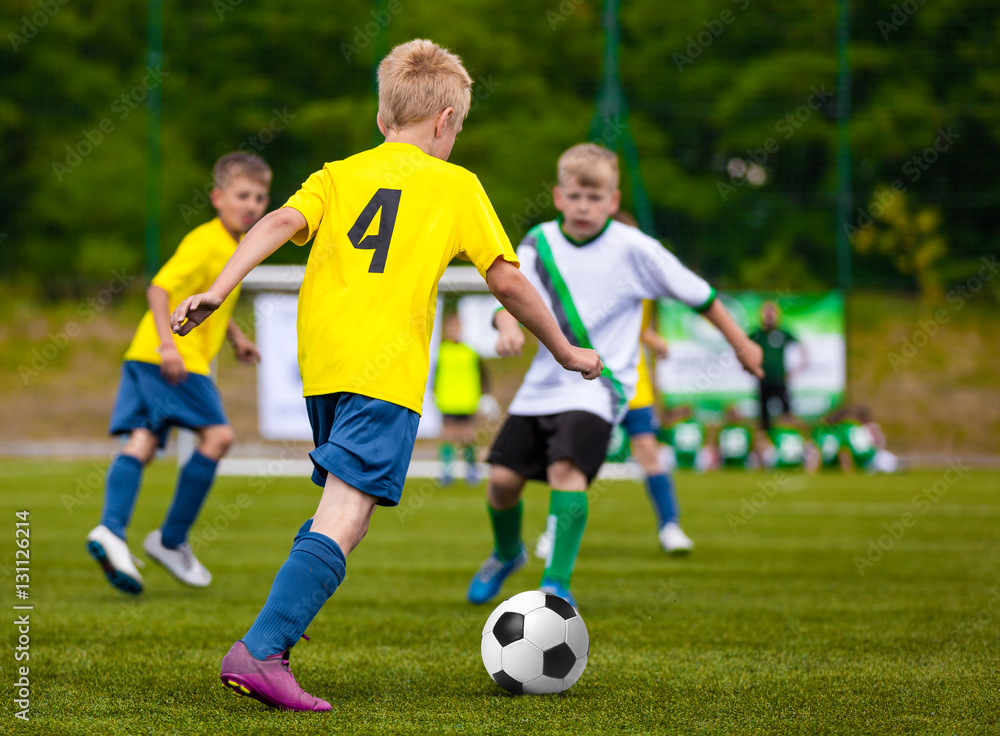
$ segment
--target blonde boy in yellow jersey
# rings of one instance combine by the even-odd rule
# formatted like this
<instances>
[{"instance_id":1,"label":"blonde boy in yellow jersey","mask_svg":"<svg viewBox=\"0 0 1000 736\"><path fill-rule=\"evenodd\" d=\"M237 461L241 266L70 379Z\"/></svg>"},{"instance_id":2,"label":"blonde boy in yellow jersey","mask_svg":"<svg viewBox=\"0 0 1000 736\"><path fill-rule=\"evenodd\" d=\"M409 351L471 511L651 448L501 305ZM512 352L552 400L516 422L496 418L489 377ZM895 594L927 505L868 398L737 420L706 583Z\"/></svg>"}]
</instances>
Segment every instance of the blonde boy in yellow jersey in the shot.
<instances>
[{"instance_id":1,"label":"blonde boy in yellow jersey","mask_svg":"<svg viewBox=\"0 0 1000 736\"><path fill-rule=\"evenodd\" d=\"M379 126L387 142L345 160L326 164L280 209L266 216L245 238L209 291L186 299L170 317L173 330L184 336L220 307L245 274L289 239L301 245L314 238L300 295L298 318L299 363L315 442L313 481L324 488L316 513L297 533L290 555L277 574L266 603L244 638L236 642L222 661L221 676L224 685L274 707L296 710L330 710L330 704L301 690L287 667L288 653L345 576L346 556L362 541L375 506L398 504L412 450L429 364L429 341L433 325L438 281L454 256L471 259L498 300L554 354L563 367L593 380L604 367L594 351L571 346L538 294L518 270L517 258L476 175L446 162L470 106L472 81L458 57L428 40L415 40L396 47L379 65Z\"/></svg>"},{"instance_id":2,"label":"blonde boy in yellow jersey","mask_svg":"<svg viewBox=\"0 0 1000 736\"><path fill-rule=\"evenodd\" d=\"M266 163L251 154L233 153L221 157L214 166L215 187L210 198L219 216L188 234L170 259L154 277L146 292L149 305L126 355L110 426L111 434L128 435L127 442L108 468L101 523L87 535L87 550L101 566L109 582L124 593L139 594L144 583L124 538L140 487L143 469L152 459L158 447L164 447L170 426L192 428L199 436L200 444L179 473L175 495L162 527L150 533L144 543L145 551L183 583L204 588L212 577L192 553L186 537L210 489L218 463L234 439L209 367L227 336L239 360L252 363L260 358L256 347L242 333L231 316L236 300L232 299L214 323L194 340L182 340L171 333L169 313L193 290L206 288L234 251L243 233L255 224L267 207L271 173Z\"/></svg>"}]
</instances>

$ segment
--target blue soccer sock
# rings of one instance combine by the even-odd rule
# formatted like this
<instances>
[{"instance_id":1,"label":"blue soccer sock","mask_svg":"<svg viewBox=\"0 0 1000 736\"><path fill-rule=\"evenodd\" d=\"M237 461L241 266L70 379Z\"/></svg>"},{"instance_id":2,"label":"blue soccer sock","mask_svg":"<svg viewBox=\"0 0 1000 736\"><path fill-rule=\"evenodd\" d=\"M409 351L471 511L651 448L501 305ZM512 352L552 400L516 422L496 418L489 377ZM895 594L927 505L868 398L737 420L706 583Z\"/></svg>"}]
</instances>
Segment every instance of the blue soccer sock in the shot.
<instances>
[{"instance_id":1,"label":"blue soccer sock","mask_svg":"<svg viewBox=\"0 0 1000 736\"><path fill-rule=\"evenodd\" d=\"M119 454L114 458L109 466L106 477L104 504L102 512L101 523L120 538L126 539L126 530L131 518L140 487L143 469L143 464L138 458L124 454Z\"/></svg>"},{"instance_id":2,"label":"blue soccer sock","mask_svg":"<svg viewBox=\"0 0 1000 736\"><path fill-rule=\"evenodd\" d=\"M251 655L260 660L290 648L299 640L320 609L341 583L346 571L346 559L339 545L327 536L309 531L300 534L287 559L277 573L267 600L243 641Z\"/></svg>"},{"instance_id":3,"label":"blue soccer sock","mask_svg":"<svg viewBox=\"0 0 1000 736\"><path fill-rule=\"evenodd\" d=\"M168 548L177 548L187 540L187 535L199 512L215 478L217 462L199 452L195 451L178 476L174 498L162 527L162 544Z\"/></svg>"},{"instance_id":4,"label":"blue soccer sock","mask_svg":"<svg viewBox=\"0 0 1000 736\"><path fill-rule=\"evenodd\" d=\"M648 492L657 515L658 523L658 528L662 528L666 523L677 522L679 515L679 508L671 477L665 474L647 476L646 483Z\"/></svg>"},{"instance_id":5,"label":"blue soccer sock","mask_svg":"<svg viewBox=\"0 0 1000 736\"><path fill-rule=\"evenodd\" d=\"M300 539L303 535L311 530L313 523L313 518L308 518L301 526L293 540L293 550L295 545Z\"/></svg>"}]
</instances>

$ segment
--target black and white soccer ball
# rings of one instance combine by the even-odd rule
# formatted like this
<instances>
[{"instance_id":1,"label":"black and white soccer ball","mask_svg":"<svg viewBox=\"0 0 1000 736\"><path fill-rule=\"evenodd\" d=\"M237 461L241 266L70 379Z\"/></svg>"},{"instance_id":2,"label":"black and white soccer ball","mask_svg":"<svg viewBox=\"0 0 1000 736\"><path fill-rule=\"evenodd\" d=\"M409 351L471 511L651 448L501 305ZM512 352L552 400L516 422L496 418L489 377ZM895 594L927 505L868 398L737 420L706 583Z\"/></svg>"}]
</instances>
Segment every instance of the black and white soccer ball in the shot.
<instances>
[{"instance_id":1,"label":"black and white soccer ball","mask_svg":"<svg viewBox=\"0 0 1000 736\"><path fill-rule=\"evenodd\" d=\"M535 590L520 593L502 602L488 618L482 632L481 653L486 670L497 684L514 694L551 694L565 691L579 679L587 664L589 652L589 635L583 620L573 606L558 596Z\"/></svg>"}]
</instances>

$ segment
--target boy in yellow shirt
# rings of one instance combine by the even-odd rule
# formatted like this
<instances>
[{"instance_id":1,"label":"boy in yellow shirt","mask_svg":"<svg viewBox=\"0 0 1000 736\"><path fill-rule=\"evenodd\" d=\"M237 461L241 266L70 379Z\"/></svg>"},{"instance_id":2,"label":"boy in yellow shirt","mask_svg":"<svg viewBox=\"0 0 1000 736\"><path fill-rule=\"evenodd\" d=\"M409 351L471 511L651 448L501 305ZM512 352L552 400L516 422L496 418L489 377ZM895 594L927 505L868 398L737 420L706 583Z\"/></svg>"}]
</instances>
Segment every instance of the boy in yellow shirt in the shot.
<instances>
[{"instance_id":1,"label":"boy in yellow shirt","mask_svg":"<svg viewBox=\"0 0 1000 736\"><path fill-rule=\"evenodd\" d=\"M288 668L289 651L345 577L346 557L363 539L375 506L397 506L414 442L429 365L429 342L435 317L437 282L454 256L471 260L501 303L551 351L563 368L593 380L603 367L595 351L570 346L539 296L518 269L518 260L476 175L446 162L470 106L472 81L457 56L425 39L397 46L378 66L379 104L377 122L387 141L374 149L325 165L281 208L265 217L245 238L209 291L186 299L171 315L171 329L184 336L220 308L245 275L289 239L301 246L314 238L300 292L298 318L299 363L315 445L313 481L324 489L316 513L300 529L262 609L248 632L223 658L220 677L226 686L271 706L294 710L330 710L330 704L301 690Z\"/></svg>"},{"instance_id":2,"label":"boy in yellow shirt","mask_svg":"<svg viewBox=\"0 0 1000 736\"><path fill-rule=\"evenodd\" d=\"M169 429L174 426L192 429L199 435L199 446L179 473L174 499L162 527L150 533L144 543L145 551L180 581L196 587L208 586L212 576L193 555L186 537L212 485L217 464L233 442L233 434L208 367L227 337L240 361L248 363L260 360L256 346L244 336L231 316L236 299L230 300L217 320L194 339L184 341L171 333L169 315L185 296L208 285L235 250L243 234L259 220L267 207L271 172L264 160L250 154L232 153L221 157L214 166L215 187L210 196L218 216L189 233L146 290L149 306L126 353L109 431L115 435L128 435L127 442L108 468L101 523L87 536L87 548L113 586L126 593L139 594L144 583L126 543L126 532L139 491L143 469L165 443Z\"/></svg>"}]
</instances>

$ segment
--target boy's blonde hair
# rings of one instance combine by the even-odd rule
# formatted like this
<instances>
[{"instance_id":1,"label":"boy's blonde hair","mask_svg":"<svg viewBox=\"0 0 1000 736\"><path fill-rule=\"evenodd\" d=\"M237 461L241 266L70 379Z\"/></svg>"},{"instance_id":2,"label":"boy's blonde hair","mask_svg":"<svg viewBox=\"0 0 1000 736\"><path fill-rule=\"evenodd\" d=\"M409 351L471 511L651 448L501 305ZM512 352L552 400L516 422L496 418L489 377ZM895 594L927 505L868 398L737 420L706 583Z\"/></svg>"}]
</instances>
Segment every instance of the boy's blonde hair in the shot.
<instances>
[{"instance_id":1,"label":"boy's blonde hair","mask_svg":"<svg viewBox=\"0 0 1000 736\"><path fill-rule=\"evenodd\" d=\"M604 147L591 143L584 143L573 146L560 156L557 166L557 177L560 184L565 184L574 180L582 186L593 187L609 186L613 190L617 190L619 185L619 173L617 155Z\"/></svg>"},{"instance_id":2,"label":"boy's blonde hair","mask_svg":"<svg viewBox=\"0 0 1000 736\"><path fill-rule=\"evenodd\" d=\"M244 176L269 188L272 180L272 172L269 166L260 158L252 154L240 152L233 152L224 155L218 159L213 168L215 187L219 189L224 189L238 176Z\"/></svg>"},{"instance_id":3,"label":"boy's blonde hair","mask_svg":"<svg viewBox=\"0 0 1000 736\"><path fill-rule=\"evenodd\" d=\"M423 120L448 107L454 108L455 114L449 123L466 118L471 102L472 80L458 56L428 40L416 39L395 47L378 67L379 113L380 119L387 129L401 130L412 124Z\"/></svg>"}]
</instances>

